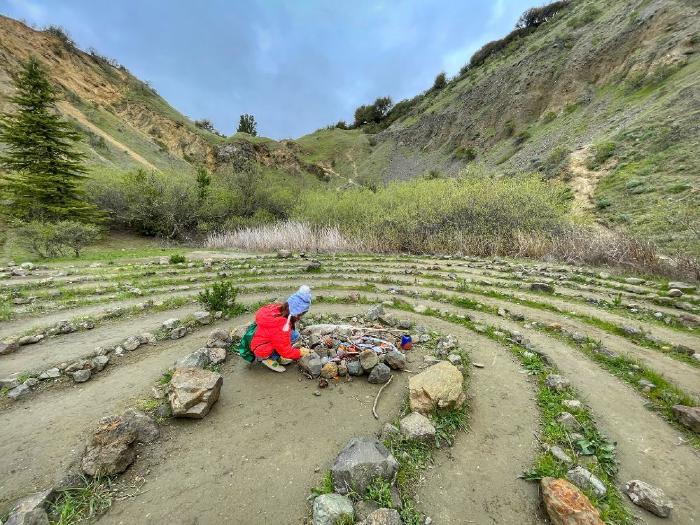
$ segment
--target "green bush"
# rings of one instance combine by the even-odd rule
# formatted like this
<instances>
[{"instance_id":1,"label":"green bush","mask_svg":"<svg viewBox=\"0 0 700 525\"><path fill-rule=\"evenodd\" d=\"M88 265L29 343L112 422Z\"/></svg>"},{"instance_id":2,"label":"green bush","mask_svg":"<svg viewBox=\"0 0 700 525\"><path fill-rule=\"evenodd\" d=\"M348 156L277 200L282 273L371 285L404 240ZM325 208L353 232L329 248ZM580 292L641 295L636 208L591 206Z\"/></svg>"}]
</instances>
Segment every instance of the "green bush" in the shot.
<instances>
[{"instance_id":1,"label":"green bush","mask_svg":"<svg viewBox=\"0 0 700 525\"><path fill-rule=\"evenodd\" d=\"M518 146L523 144L524 143L531 137L531 133L527 130L524 130L520 132L514 137L514 144Z\"/></svg>"},{"instance_id":2,"label":"green bush","mask_svg":"<svg viewBox=\"0 0 700 525\"><path fill-rule=\"evenodd\" d=\"M170 264L178 264L185 263L186 259L183 255L179 254L174 254L170 256L169 260Z\"/></svg>"},{"instance_id":3,"label":"green bush","mask_svg":"<svg viewBox=\"0 0 700 525\"><path fill-rule=\"evenodd\" d=\"M597 209L602 210L607 208L611 206L611 204L612 204L608 198L603 197L598 199L595 204Z\"/></svg>"},{"instance_id":4,"label":"green bush","mask_svg":"<svg viewBox=\"0 0 700 525\"><path fill-rule=\"evenodd\" d=\"M557 115L554 111L549 111L542 116L542 123L547 124L551 122L556 119Z\"/></svg>"},{"instance_id":5,"label":"green bush","mask_svg":"<svg viewBox=\"0 0 700 525\"><path fill-rule=\"evenodd\" d=\"M470 162L476 159L476 152L473 148L469 147L465 148L466 147L460 147L455 151L454 156L456 158L463 161Z\"/></svg>"},{"instance_id":6,"label":"green bush","mask_svg":"<svg viewBox=\"0 0 700 525\"><path fill-rule=\"evenodd\" d=\"M68 251L72 251L76 257L80 257L80 253L85 246L97 241L100 236L100 230L97 226L71 221L61 221L57 223L47 223L36 221L20 224L13 229L13 235L15 243L32 254L44 258L50 258L64 255Z\"/></svg>"},{"instance_id":7,"label":"green bush","mask_svg":"<svg viewBox=\"0 0 700 525\"><path fill-rule=\"evenodd\" d=\"M240 312L240 305L236 304L237 295L239 291L231 281L222 281L213 283L211 287L207 287L198 294L198 302L210 312L220 311L225 313L234 314Z\"/></svg>"},{"instance_id":8,"label":"green bush","mask_svg":"<svg viewBox=\"0 0 700 525\"><path fill-rule=\"evenodd\" d=\"M597 169L614 154L617 145L613 142L607 141L596 144L591 148L591 152L586 164L587 168L592 170Z\"/></svg>"},{"instance_id":9,"label":"green bush","mask_svg":"<svg viewBox=\"0 0 700 525\"><path fill-rule=\"evenodd\" d=\"M435 90L440 90L446 87L447 86L447 82L446 75L443 71L436 76L432 89Z\"/></svg>"}]
</instances>

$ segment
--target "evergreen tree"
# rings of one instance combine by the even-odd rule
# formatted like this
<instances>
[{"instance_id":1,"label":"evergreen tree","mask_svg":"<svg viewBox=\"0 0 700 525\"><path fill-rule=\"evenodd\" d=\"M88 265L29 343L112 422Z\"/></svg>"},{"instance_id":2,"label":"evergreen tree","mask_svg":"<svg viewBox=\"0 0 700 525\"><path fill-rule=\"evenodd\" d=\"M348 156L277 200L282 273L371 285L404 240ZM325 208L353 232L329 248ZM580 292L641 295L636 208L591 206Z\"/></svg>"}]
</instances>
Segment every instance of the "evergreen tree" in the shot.
<instances>
[{"instance_id":1,"label":"evergreen tree","mask_svg":"<svg viewBox=\"0 0 700 525\"><path fill-rule=\"evenodd\" d=\"M7 213L11 218L26 221L36 220L53 222L68 219L89 222L99 218L97 209L84 201L79 185L85 177L84 155L75 150L75 145L82 137L56 111L57 95L44 69L35 58L30 58L13 81L17 92L9 99L16 107L15 113L6 113L0 116L0 142L5 144L5 149L0 155L0 168L6 171L3 188L7 194Z\"/></svg>"},{"instance_id":2,"label":"evergreen tree","mask_svg":"<svg viewBox=\"0 0 700 525\"><path fill-rule=\"evenodd\" d=\"M257 136L257 124L253 115L249 114L242 114L240 118L238 127L237 132L242 132L247 133L253 136Z\"/></svg>"}]
</instances>

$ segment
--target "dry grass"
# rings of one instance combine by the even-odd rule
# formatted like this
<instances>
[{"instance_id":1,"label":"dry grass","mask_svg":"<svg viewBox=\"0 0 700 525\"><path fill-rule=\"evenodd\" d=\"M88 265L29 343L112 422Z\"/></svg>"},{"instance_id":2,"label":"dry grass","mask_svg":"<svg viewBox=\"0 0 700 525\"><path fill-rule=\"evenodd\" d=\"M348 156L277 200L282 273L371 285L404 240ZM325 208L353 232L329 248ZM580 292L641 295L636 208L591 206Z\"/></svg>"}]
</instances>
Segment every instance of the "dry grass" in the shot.
<instances>
[{"instance_id":1,"label":"dry grass","mask_svg":"<svg viewBox=\"0 0 700 525\"><path fill-rule=\"evenodd\" d=\"M333 253L342 252L346 253L372 250L363 243L351 240L342 234L338 226L313 227L305 223L293 221L284 222L244 228L234 231L211 233L206 240L206 248L228 248L254 252L266 252L284 249L299 251Z\"/></svg>"}]
</instances>

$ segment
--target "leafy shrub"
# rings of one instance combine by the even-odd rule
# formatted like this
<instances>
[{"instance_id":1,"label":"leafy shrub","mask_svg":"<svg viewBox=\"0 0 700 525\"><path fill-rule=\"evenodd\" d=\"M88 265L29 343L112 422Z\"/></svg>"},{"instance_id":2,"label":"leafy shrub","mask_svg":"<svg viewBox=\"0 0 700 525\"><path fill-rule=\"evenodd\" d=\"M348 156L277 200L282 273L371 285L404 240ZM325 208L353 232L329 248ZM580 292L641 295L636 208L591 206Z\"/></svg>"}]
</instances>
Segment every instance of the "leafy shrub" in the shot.
<instances>
[{"instance_id":1,"label":"leafy shrub","mask_svg":"<svg viewBox=\"0 0 700 525\"><path fill-rule=\"evenodd\" d=\"M61 41L66 47L72 48L76 47L75 43L65 28L55 25L48 25L43 31L55 37Z\"/></svg>"},{"instance_id":2,"label":"leafy shrub","mask_svg":"<svg viewBox=\"0 0 700 525\"><path fill-rule=\"evenodd\" d=\"M564 8L569 5L569 0L560 0L541 7L537 7L526 10L521 16L516 24L516 28L535 28L551 19Z\"/></svg>"},{"instance_id":3,"label":"leafy shrub","mask_svg":"<svg viewBox=\"0 0 700 525\"><path fill-rule=\"evenodd\" d=\"M211 287L207 287L198 294L198 302L210 312L222 311L228 313L237 313L239 305L235 302L239 291L231 281L222 281L213 283Z\"/></svg>"},{"instance_id":4,"label":"leafy shrub","mask_svg":"<svg viewBox=\"0 0 700 525\"><path fill-rule=\"evenodd\" d=\"M555 176L560 174L563 168L565 163L569 156L570 150L562 146L557 146L549 155L543 163L543 169L546 174L550 176Z\"/></svg>"},{"instance_id":5,"label":"leafy shrub","mask_svg":"<svg viewBox=\"0 0 700 525\"><path fill-rule=\"evenodd\" d=\"M249 114L242 114L240 117L237 132L241 132L249 134L253 136L257 136L257 124L253 115Z\"/></svg>"},{"instance_id":6,"label":"leafy shrub","mask_svg":"<svg viewBox=\"0 0 700 525\"><path fill-rule=\"evenodd\" d=\"M474 149L470 147L464 148L466 147L460 147L455 151L454 156L456 158L463 161L470 162L476 159L476 153Z\"/></svg>"},{"instance_id":7,"label":"leafy shrub","mask_svg":"<svg viewBox=\"0 0 700 525\"><path fill-rule=\"evenodd\" d=\"M47 223L36 221L23 223L14 228L13 232L16 244L33 254L42 258L50 258L63 255L71 249L77 258L80 254L84 247L98 240L100 236L100 230L98 226L71 221L61 221L57 223Z\"/></svg>"},{"instance_id":8,"label":"leafy shrub","mask_svg":"<svg viewBox=\"0 0 700 525\"><path fill-rule=\"evenodd\" d=\"M503 129L503 133L505 137L511 137L513 134L515 130L515 125L512 121L508 120L510 121L505 122Z\"/></svg>"},{"instance_id":9,"label":"leafy shrub","mask_svg":"<svg viewBox=\"0 0 700 525\"><path fill-rule=\"evenodd\" d=\"M586 163L587 168L592 170L597 169L614 154L617 145L613 142L608 141L595 144L591 149L591 153Z\"/></svg>"},{"instance_id":10,"label":"leafy shrub","mask_svg":"<svg viewBox=\"0 0 700 525\"><path fill-rule=\"evenodd\" d=\"M425 173L424 178L427 180L431 180L438 179L442 178L442 175L438 170L432 169L430 170L429 170Z\"/></svg>"},{"instance_id":11,"label":"leafy shrub","mask_svg":"<svg viewBox=\"0 0 700 525\"><path fill-rule=\"evenodd\" d=\"M386 117L392 106L392 101L390 97L380 97L375 100L373 104L369 105L363 105L357 108L354 115L354 128L373 123L378 123L385 117Z\"/></svg>"},{"instance_id":12,"label":"leafy shrub","mask_svg":"<svg viewBox=\"0 0 700 525\"><path fill-rule=\"evenodd\" d=\"M587 6L585 10L580 14L572 18L567 22L568 26L574 29L584 26L594 21L601 14L601 10L595 6Z\"/></svg>"},{"instance_id":13,"label":"leafy shrub","mask_svg":"<svg viewBox=\"0 0 700 525\"><path fill-rule=\"evenodd\" d=\"M603 197L598 199L597 200L595 204L597 209L602 210L607 208L611 206L611 204L612 204L608 198Z\"/></svg>"},{"instance_id":14,"label":"leafy shrub","mask_svg":"<svg viewBox=\"0 0 700 525\"><path fill-rule=\"evenodd\" d=\"M179 254L174 254L170 256L169 260L170 264L181 264L186 262L186 259L183 255Z\"/></svg>"},{"instance_id":15,"label":"leafy shrub","mask_svg":"<svg viewBox=\"0 0 700 525\"><path fill-rule=\"evenodd\" d=\"M446 87L447 85L447 81L445 72L441 72L436 76L432 89L435 90L440 90Z\"/></svg>"},{"instance_id":16,"label":"leafy shrub","mask_svg":"<svg viewBox=\"0 0 700 525\"><path fill-rule=\"evenodd\" d=\"M531 137L531 133L527 130L524 130L520 132L515 136L514 141L515 145L521 145L525 142Z\"/></svg>"},{"instance_id":17,"label":"leafy shrub","mask_svg":"<svg viewBox=\"0 0 700 525\"><path fill-rule=\"evenodd\" d=\"M468 63L469 68L474 68L482 65L492 56L506 49L511 43L519 42L521 38L525 36L531 32L531 28L517 28L510 33L504 38L490 42L481 47L471 58L469 64ZM465 67L461 71L466 72Z\"/></svg>"},{"instance_id":18,"label":"leafy shrub","mask_svg":"<svg viewBox=\"0 0 700 525\"><path fill-rule=\"evenodd\" d=\"M549 111L542 116L542 123L547 124L551 122L556 119L557 115L554 111Z\"/></svg>"}]
</instances>

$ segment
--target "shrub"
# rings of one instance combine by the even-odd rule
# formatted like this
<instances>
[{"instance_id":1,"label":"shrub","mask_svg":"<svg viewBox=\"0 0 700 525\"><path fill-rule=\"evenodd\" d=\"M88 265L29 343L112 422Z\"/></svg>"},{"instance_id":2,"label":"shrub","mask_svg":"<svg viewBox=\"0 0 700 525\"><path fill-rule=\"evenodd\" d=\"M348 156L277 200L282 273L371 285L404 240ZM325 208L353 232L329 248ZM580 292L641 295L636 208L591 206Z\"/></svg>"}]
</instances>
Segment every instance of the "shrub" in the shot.
<instances>
[{"instance_id":1,"label":"shrub","mask_svg":"<svg viewBox=\"0 0 700 525\"><path fill-rule=\"evenodd\" d=\"M557 115L554 111L549 111L542 116L542 123L547 124L551 122L556 119Z\"/></svg>"},{"instance_id":2,"label":"shrub","mask_svg":"<svg viewBox=\"0 0 700 525\"><path fill-rule=\"evenodd\" d=\"M169 260L170 264L181 264L186 262L186 259L183 255L179 254L174 254L170 256Z\"/></svg>"},{"instance_id":3,"label":"shrub","mask_svg":"<svg viewBox=\"0 0 700 525\"><path fill-rule=\"evenodd\" d=\"M70 48L74 48L76 47L75 43L65 28L55 25L49 25L42 31L53 36L60 40L66 47Z\"/></svg>"},{"instance_id":4,"label":"shrub","mask_svg":"<svg viewBox=\"0 0 700 525\"><path fill-rule=\"evenodd\" d=\"M354 126L355 128L374 123L378 123L387 116L392 106L392 101L390 97L380 97L375 100L373 104L369 105L363 105L357 108L354 115Z\"/></svg>"},{"instance_id":5,"label":"shrub","mask_svg":"<svg viewBox=\"0 0 700 525\"><path fill-rule=\"evenodd\" d=\"M33 254L42 258L50 258L64 255L67 250L72 250L76 257L79 257L80 253L83 248L99 239L100 230L97 226L71 221L63 221L56 223L45 223L37 221L19 224L13 231L16 244Z\"/></svg>"},{"instance_id":6,"label":"shrub","mask_svg":"<svg viewBox=\"0 0 700 525\"><path fill-rule=\"evenodd\" d=\"M199 128L214 133L218 133L213 124L209 119L199 119L201 120L196 120L194 121L194 125Z\"/></svg>"},{"instance_id":7,"label":"shrub","mask_svg":"<svg viewBox=\"0 0 700 525\"><path fill-rule=\"evenodd\" d=\"M210 312L214 312L219 311L227 313L237 312L236 298L239 291L231 281L222 281L213 283L211 287L207 287L198 294L198 302Z\"/></svg>"},{"instance_id":8,"label":"shrub","mask_svg":"<svg viewBox=\"0 0 700 525\"><path fill-rule=\"evenodd\" d=\"M552 150L552 151L543 163L543 169L546 174L550 176L555 176L561 173L565 163L569 156L570 150L562 146L558 146Z\"/></svg>"},{"instance_id":9,"label":"shrub","mask_svg":"<svg viewBox=\"0 0 700 525\"><path fill-rule=\"evenodd\" d=\"M597 200L595 204L596 208L600 210L606 209L606 208L610 207L612 203L610 201L608 198L603 197L598 199Z\"/></svg>"},{"instance_id":10,"label":"shrub","mask_svg":"<svg viewBox=\"0 0 700 525\"><path fill-rule=\"evenodd\" d=\"M470 147L465 148L461 147L455 151L454 156L456 158L463 161L470 162L476 159L476 153L474 149Z\"/></svg>"},{"instance_id":11,"label":"shrub","mask_svg":"<svg viewBox=\"0 0 700 525\"><path fill-rule=\"evenodd\" d=\"M447 81L445 72L441 72L436 76L432 89L435 90L440 90L446 87L447 85Z\"/></svg>"},{"instance_id":12,"label":"shrub","mask_svg":"<svg viewBox=\"0 0 700 525\"><path fill-rule=\"evenodd\" d=\"M515 136L514 141L515 145L521 145L525 142L531 137L531 133L527 130L524 130L520 132Z\"/></svg>"},{"instance_id":13,"label":"shrub","mask_svg":"<svg viewBox=\"0 0 700 525\"><path fill-rule=\"evenodd\" d=\"M521 16L516 24L516 28L535 28L548 21L569 4L568 0L560 0L541 7L537 7L526 10Z\"/></svg>"},{"instance_id":14,"label":"shrub","mask_svg":"<svg viewBox=\"0 0 700 525\"><path fill-rule=\"evenodd\" d=\"M601 10L594 6L587 6L585 10L579 15L570 19L567 24L570 28L576 29L592 22L601 14Z\"/></svg>"},{"instance_id":15,"label":"shrub","mask_svg":"<svg viewBox=\"0 0 700 525\"><path fill-rule=\"evenodd\" d=\"M595 144L591 149L591 153L586 163L587 168L592 170L597 169L614 154L617 145L613 142L608 141Z\"/></svg>"},{"instance_id":16,"label":"shrub","mask_svg":"<svg viewBox=\"0 0 700 525\"><path fill-rule=\"evenodd\" d=\"M468 69L477 67L485 63L488 58L504 50L512 43L517 42L523 37L530 33L531 29L529 28L517 28L502 39L496 40L488 43L483 46L471 57L468 67L462 68L462 72L466 73Z\"/></svg>"},{"instance_id":17,"label":"shrub","mask_svg":"<svg viewBox=\"0 0 700 525\"><path fill-rule=\"evenodd\" d=\"M240 117L237 132L241 132L249 134L253 136L257 136L257 124L253 115L249 114L242 114Z\"/></svg>"}]
</instances>

